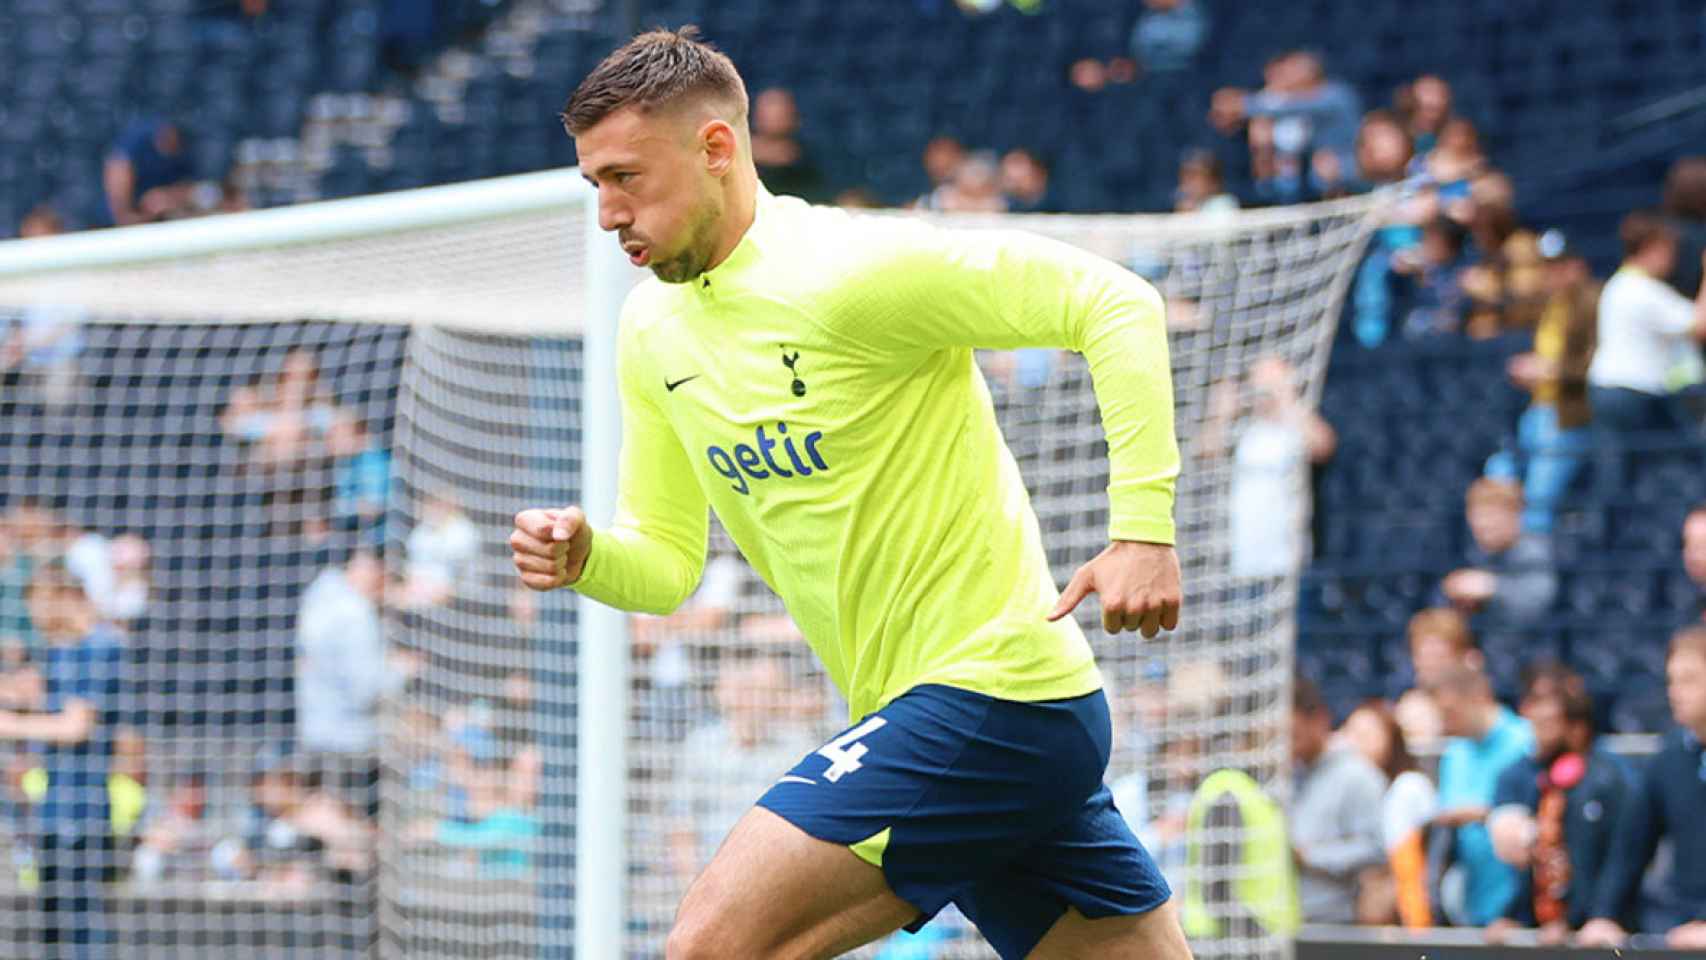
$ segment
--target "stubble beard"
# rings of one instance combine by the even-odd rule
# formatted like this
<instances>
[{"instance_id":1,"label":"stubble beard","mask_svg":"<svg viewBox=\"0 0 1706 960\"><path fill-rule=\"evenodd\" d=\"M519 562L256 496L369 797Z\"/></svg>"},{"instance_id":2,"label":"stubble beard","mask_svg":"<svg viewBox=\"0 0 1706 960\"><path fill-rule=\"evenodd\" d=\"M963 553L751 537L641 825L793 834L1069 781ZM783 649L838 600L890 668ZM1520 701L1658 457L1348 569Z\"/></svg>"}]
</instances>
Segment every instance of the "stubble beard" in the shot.
<instances>
[{"instance_id":1,"label":"stubble beard","mask_svg":"<svg viewBox=\"0 0 1706 960\"><path fill-rule=\"evenodd\" d=\"M673 284L688 282L704 272L709 262L721 213L717 205L707 199L698 206L689 233L689 242L682 252L666 260L656 262L651 265L651 270L660 281Z\"/></svg>"}]
</instances>

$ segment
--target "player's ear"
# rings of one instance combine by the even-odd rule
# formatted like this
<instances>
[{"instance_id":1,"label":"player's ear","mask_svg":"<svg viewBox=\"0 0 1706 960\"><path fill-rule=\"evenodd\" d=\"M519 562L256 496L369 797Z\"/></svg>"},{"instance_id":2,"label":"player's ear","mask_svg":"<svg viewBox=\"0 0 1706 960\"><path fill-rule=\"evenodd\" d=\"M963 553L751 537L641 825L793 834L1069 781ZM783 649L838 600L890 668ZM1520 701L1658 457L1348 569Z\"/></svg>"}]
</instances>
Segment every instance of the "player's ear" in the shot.
<instances>
[{"instance_id":1,"label":"player's ear","mask_svg":"<svg viewBox=\"0 0 1706 960\"><path fill-rule=\"evenodd\" d=\"M706 122L700 130L700 139L704 150L708 171L715 176L721 177L730 171L733 167L738 144L738 137L730 124L722 119L713 119Z\"/></svg>"}]
</instances>

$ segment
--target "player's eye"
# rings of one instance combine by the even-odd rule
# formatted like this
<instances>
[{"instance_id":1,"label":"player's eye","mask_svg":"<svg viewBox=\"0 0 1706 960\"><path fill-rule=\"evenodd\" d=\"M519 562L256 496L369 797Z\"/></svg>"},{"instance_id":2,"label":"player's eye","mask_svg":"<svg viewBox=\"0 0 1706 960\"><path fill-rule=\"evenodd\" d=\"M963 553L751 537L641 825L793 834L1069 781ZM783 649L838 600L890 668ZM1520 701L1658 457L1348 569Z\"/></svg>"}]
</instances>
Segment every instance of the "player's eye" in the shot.
<instances>
[{"instance_id":1,"label":"player's eye","mask_svg":"<svg viewBox=\"0 0 1706 960\"><path fill-rule=\"evenodd\" d=\"M628 186L637 175L636 173L623 171L613 174L612 178L615 183L621 186Z\"/></svg>"}]
</instances>

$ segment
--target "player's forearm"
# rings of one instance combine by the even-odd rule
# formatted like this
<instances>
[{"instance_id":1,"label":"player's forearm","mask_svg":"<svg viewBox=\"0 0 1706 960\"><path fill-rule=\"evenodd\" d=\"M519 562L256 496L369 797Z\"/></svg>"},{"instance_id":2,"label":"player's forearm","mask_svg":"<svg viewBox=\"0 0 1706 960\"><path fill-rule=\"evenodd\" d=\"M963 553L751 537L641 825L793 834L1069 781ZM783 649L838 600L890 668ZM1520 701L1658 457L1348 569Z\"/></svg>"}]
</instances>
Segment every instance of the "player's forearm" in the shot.
<instances>
[{"instance_id":1,"label":"player's forearm","mask_svg":"<svg viewBox=\"0 0 1706 960\"><path fill-rule=\"evenodd\" d=\"M575 591L601 603L627 611L663 615L672 613L692 594L703 568L703 552L696 554L684 545L649 535L638 529L618 524L595 532L591 550L579 579L570 585Z\"/></svg>"},{"instance_id":2,"label":"player's forearm","mask_svg":"<svg viewBox=\"0 0 1706 960\"><path fill-rule=\"evenodd\" d=\"M1082 350L1089 363L1109 450L1110 539L1172 544L1174 540L1173 507L1175 481L1181 466L1174 428L1172 387L1163 312L1158 296L1144 284L1146 296L1107 298L1089 322Z\"/></svg>"}]
</instances>

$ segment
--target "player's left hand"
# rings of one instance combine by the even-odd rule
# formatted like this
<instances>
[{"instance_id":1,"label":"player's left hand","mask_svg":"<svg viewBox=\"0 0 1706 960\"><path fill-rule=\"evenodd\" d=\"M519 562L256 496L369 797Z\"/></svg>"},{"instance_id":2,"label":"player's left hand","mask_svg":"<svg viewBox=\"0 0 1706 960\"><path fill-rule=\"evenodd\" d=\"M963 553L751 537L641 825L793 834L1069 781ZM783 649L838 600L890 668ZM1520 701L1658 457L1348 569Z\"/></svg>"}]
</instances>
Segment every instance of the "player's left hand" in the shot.
<instances>
[{"instance_id":1,"label":"player's left hand","mask_svg":"<svg viewBox=\"0 0 1706 960\"><path fill-rule=\"evenodd\" d=\"M1078 569L1048 616L1049 621L1056 621L1070 613L1088 594L1095 592L1100 596L1104 629L1111 634L1127 630L1139 630L1145 638L1153 638L1161 629L1174 630L1178 624L1182 598L1180 565L1173 547L1169 545L1116 540L1093 560Z\"/></svg>"}]
</instances>

